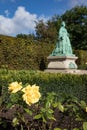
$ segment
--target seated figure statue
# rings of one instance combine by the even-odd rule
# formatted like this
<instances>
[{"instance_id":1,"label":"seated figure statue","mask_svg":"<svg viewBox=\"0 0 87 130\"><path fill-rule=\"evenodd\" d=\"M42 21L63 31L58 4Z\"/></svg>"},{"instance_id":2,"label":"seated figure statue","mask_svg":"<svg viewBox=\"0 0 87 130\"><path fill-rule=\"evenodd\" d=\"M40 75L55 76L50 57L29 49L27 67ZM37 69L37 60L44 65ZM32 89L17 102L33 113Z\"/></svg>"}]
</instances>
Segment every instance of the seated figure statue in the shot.
<instances>
[{"instance_id":1,"label":"seated figure statue","mask_svg":"<svg viewBox=\"0 0 87 130\"><path fill-rule=\"evenodd\" d=\"M56 47L53 51L51 55L53 56L58 55L56 56L61 55L74 55L72 53L72 49L69 37L69 35L66 28L65 27L65 22L63 21L59 30L59 35L58 40L56 44Z\"/></svg>"}]
</instances>

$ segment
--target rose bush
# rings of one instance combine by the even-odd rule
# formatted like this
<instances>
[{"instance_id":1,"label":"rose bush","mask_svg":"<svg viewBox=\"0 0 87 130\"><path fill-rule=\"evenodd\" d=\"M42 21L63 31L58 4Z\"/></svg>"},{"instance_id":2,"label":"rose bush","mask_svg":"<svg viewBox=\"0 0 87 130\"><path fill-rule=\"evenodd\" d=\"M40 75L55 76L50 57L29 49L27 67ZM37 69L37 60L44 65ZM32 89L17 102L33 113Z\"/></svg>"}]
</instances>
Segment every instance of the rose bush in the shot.
<instances>
[{"instance_id":1,"label":"rose bush","mask_svg":"<svg viewBox=\"0 0 87 130\"><path fill-rule=\"evenodd\" d=\"M68 130L72 129L73 130L87 130L87 106L86 102L82 100L78 100L78 98L68 95L69 94L65 95L63 94L61 97L57 94L53 92L49 93L46 93L46 96L42 95L41 94L39 90L39 86L35 85L36 84L32 85L28 84L24 85L22 83L18 83L17 81L9 84L8 89L9 93L8 102L7 106L2 109L1 108L0 115L1 129L2 129L5 123L11 121L10 126L12 129L10 130L16 130L14 129L20 130L18 129L25 130L60 130L64 129ZM8 128L8 127L9 122L6 127Z\"/></svg>"},{"instance_id":2,"label":"rose bush","mask_svg":"<svg viewBox=\"0 0 87 130\"><path fill-rule=\"evenodd\" d=\"M22 100L26 102L26 104L30 105L38 102L41 96L40 92L39 91L39 86L34 85L36 84L32 85L28 85L24 88L23 89L22 83L18 83L17 81L15 82L13 82L9 84L8 90L12 93L17 93L19 91L23 92L22 98L24 99ZM21 98L21 97L20 96L20 98Z\"/></svg>"}]
</instances>

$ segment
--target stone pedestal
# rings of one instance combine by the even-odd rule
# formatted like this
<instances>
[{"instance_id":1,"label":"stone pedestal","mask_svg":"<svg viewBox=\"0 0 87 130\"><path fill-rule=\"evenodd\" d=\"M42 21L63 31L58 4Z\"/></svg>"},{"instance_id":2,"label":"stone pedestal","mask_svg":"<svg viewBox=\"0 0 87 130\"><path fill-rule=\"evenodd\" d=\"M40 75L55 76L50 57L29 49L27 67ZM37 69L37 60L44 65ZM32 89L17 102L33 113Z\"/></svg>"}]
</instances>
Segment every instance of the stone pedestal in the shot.
<instances>
[{"instance_id":1,"label":"stone pedestal","mask_svg":"<svg viewBox=\"0 0 87 130\"><path fill-rule=\"evenodd\" d=\"M54 71L52 70L58 71L58 69L60 73L62 70L76 70L77 68L77 66L75 62L78 57L74 56L51 56L47 57L47 58L49 62L47 69L47 70L44 71Z\"/></svg>"}]
</instances>

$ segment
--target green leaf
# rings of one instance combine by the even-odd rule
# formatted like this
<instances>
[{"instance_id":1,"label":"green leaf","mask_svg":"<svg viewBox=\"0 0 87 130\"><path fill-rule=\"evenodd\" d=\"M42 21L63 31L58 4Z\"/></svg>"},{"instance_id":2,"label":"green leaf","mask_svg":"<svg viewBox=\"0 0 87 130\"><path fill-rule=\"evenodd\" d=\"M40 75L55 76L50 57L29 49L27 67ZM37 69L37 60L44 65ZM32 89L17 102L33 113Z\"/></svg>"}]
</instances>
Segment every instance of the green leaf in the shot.
<instances>
[{"instance_id":1,"label":"green leaf","mask_svg":"<svg viewBox=\"0 0 87 130\"><path fill-rule=\"evenodd\" d=\"M22 123L21 126L21 130L24 130L23 127Z\"/></svg>"},{"instance_id":2,"label":"green leaf","mask_svg":"<svg viewBox=\"0 0 87 130\"><path fill-rule=\"evenodd\" d=\"M3 122L0 117L0 124L4 123Z\"/></svg>"},{"instance_id":3,"label":"green leaf","mask_svg":"<svg viewBox=\"0 0 87 130\"><path fill-rule=\"evenodd\" d=\"M13 126L15 126L19 124L19 122L17 118L15 118L17 117L13 118L12 122L13 124Z\"/></svg>"},{"instance_id":4,"label":"green leaf","mask_svg":"<svg viewBox=\"0 0 87 130\"><path fill-rule=\"evenodd\" d=\"M46 104L46 108L49 108L51 105L52 104L48 101Z\"/></svg>"},{"instance_id":5,"label":"green leaf","mask_svg":"<svg viewBox=\"0 0 87 130\"><path fill-rule=\"evenodd\" d=\"M56 101L53 105L54 109L55 108L59 105L58 104Z\"/></svg>"},{"instance_id":6,"label":"green leaf","mask_svg":"<svg viewBox=\"0 0 87 130\"><path fill-rule=\"evenodd\" d=\"M2 97L0 97L0 107L2 103Z\"/></svg>"},{"instance_id":7,"label":"green leaf","mask_svg":"<svg viewBox=\"0 0 87 130\"><path fill-rule=\"evenodd\" d=\"M61 112L64 112L64 108L62 104L59 102L58 103L58 107Z\"/></svg>"},{"instance_id":8,"label":"green leaf","mask_svg":"<svg viewBox=\"0 0 87 130\"><path fill-rule=\"evenodd\" d=\"M43 116L40 114L36 115L35 114L34 119L39 119Z\"/></svg>"},{"instance_id":9,"label":"green leaf","mask_svg":"<svg viewBox=\"0 0 87 130\"><path fill-rule=\"evenodd\" d=\"M53 113L54 111L52 109L48 109L48 113Z\"/></svg>"},{"instance_id":10,"label":"green leaf","mask_svg":"<svg viewBox=\"0 0 87 130\"><path fill-rule=\"evenodd\" d=\"M43 122L47 123L45 122L47 122L43 114L42 116Z\"/></svg>"},{"instance_id":11,"label":"green leaf","mask_svg":"<svg viewBox=\"0 0 87 130\"><path fill-rule=\"evenodd\" d=\"M21 116L21 119L24 123L25 121L25 120L24 116Z\"/></svg>"},{"instance_id":12,"label":"green leaf","mask_svg":"<svg viewBox=\"0 0 87 130\"><path fill-rule=\"evenodd\" d=\"M87 122L84 122L83 125L83 130L87 130Z\"/></svg>"},{"instance_id":13,"label":"green leaf","mask_svg":"<svg viewBox=\"0 0 87 130\"><path fill-rule=\"evenodd\" d=\"M78 128L74 128L73 130L80 130Z\"/></svg>"},{"instance_id":14,"label":"green leaf","mask_svg":"<svg viewBox=\"0 0 87 130\"><path fill-rule=\"evenodd\" d=\"M59 128L54 128L54 130L62 130Z\"/></svg>"},{"instance_id":15,"label":"green leaf","mask_svg":"<svg viewBox=\"0 0 87 130\"><path fill-rule=\"evenodd\" d=\"M46 109L45 108L41 108L41 112L44 113L46 112Z\"/></svg>"},{"instance_id":16,"label":"green leaf","mask_svg":"<svg viewBox=\"0 0 87 130\"><path fill-rule=\"evenodd\" d=\"M77 116L75 120L78 121L82 121L84 119L82 118L78 115Z\"/></svg>"},{"instance_id":17,"label":"green leaf","mask_svg":"<svg viewBox=\"0 0 87 130\"><path fill-rule=\"evenodd\" d=\"M32 111L26 108L24 108L25 111L31 116L32 116Z\"/></svg>"},{"instance_id":18,"label":"green leaf","mask_svg":"<svg viewBox=\"0 0 87 130\"><path fill-rule=\"evenodd\" d=\"M47 118L52 120L56 120L53 115L52 113L47 112L46 115Z\"/></svg>"},{"instance_id":19,"label":"green leaf","mask_svg":"<svg viewBox=\"0 0 87 130\"><path fill-rule=\"evenodd\" d=\"M81 102L81 107L84 108L86 108L87 105L86 105L85 101L81 101L80 104Z\"/></svg>"},{"instance_id":20,"label":"green leaf","mask_svg":"<svg viewBox=\"0 0 87 130\"><path fill-rule=\"evenodd\" d=\"M56 120L53 116L49 116L51 117L47 117L50 119L56 121Z\"/></svg>"}]
</instances>

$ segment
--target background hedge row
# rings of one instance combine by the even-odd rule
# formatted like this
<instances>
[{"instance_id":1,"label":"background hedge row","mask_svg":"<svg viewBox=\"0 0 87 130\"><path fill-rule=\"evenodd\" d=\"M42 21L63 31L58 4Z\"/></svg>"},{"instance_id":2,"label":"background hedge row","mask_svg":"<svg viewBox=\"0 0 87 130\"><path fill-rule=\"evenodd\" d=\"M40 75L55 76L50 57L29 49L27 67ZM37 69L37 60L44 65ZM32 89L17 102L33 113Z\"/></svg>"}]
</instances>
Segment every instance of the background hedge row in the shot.
<instances>
[{"instance_id":1,"label":"background hedge row","mask_svg":"<svg viewBox=\"0 0 87 130\"><path fill-rule=\"evenodd\" d=\"M5 36L0 36L0 68L3 68L3 66L8 67L8 69L27 69L32 70L30 69L37 70L44 70L47 66L48 63L47 58L49 55L53 50L55 46L54 44L47 43L36 41L33 40L33 41L20 38L17 38ZM87 51L79 50L78 50L74 52L79 58L78 57L77 63L79 67L84 66L87 61ZM87 67L86 65L85 70Z\"/></svg>"},{"instance_id":2,"label":"background hedge row","mask_svg":"<svg viewBox=\"0 0 87 130\"><path fill-rule=\"evenodd\" d=\"M81 100L83 100L87 101L87 75L82 75L66 74L54 74L42 72L36 71L26 71L22 70L18 71L14 70L7 71L9 70L0 70L0 91L3 102L8 102L8 84L15 81L21 82L25 85L27 83L31 84L31 85L35 84L40 86L40 89L41 93L45 95L48 92L55 92L59 95L61 96L66 95L70 95L71 97L71 95L75 96Z\"/></svg>"}]
</instances>

